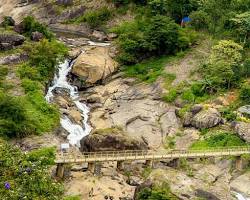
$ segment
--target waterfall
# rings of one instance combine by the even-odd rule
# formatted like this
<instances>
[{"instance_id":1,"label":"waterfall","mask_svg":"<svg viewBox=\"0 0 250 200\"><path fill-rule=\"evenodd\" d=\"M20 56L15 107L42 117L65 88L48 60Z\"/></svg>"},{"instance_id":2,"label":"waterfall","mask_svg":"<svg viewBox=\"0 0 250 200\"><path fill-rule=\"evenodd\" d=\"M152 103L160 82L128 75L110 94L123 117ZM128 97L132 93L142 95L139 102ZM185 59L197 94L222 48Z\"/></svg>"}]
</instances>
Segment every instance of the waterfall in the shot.
<instances>
[{"instance_id":1,"label":"waterfall","mask_svg":"<svg viewBox=\"0 0 250 200\"><path fill-rule=\"evenodd\" d=\"M77 90L77 87L71 85L67 80L67 76L68 74L71 70L74 63L69 60L66 59L65 61L58 66L58 73L55 74L52 86L50 87L49 88L45 97L48 102L52 102L50 101L54 98L53 91L57 88L62 88L67 90L72 100L81 113L83 120L83 127L78 124L73 123L66 115L63 115L60 120L61 126L70 134L66 137L71 145L75 145L79 147L80 147L80 140L91 132L92 128L88 123L89 114L90 110L87 105L83 103L78 100L79 96L79 94ZM87 43L91 46L102 46L102 47L111 45L108 43L98 43L90 41Z\"/></svg>"},{"instance_id":2,"label":"waterfall","mask_svg":"<svg viewBox=\"0 0 250 200\"><path fill-rule=\"evenodd\" d=\"M58 67L58 74L55 74L53 82L53 85L49 88L47 93L45 97L48 102L51 102L54 96L53 93L54 89L58 88L62 88L66 89L69 93L71 99L72 99L76 106L81 112L81 114L83 118L83 127L78 124L74 124L66 115L62 116L60 120L61 126L70 134L66 137L71 145L75 145L79 147L80 147L80 140L85 136L89 134L91 130L91 126L88 123L88 114L90 110L89 109L85 104L77 100L79 96L78 92L76 87L69 84L67 80L67 76L70 71L71 71L73 63L68 60L65 60L63 64L62 62Z\"/></svg>"}]
</instances>

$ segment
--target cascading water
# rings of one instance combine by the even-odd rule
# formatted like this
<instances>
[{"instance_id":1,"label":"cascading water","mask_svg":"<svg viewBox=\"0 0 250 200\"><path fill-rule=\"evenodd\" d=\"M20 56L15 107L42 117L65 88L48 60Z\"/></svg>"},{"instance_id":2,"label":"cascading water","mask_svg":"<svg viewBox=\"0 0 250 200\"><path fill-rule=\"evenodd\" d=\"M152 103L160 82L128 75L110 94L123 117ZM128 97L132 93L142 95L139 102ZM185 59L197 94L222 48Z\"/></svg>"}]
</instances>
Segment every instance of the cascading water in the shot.
<instances>
[{"instance_id":1,"label":"cascading water","mask_svg":"<svg viewBox=\"0 0 250 200\"><path fill-rule=\"evenodd\" d=\"M238 200L250 200L250 198L246 198L241 194L239 193L235 193L236 196Z\"/></svg>"},{"instance_id":2,"label":"cascading water","mask_svg":"<svg viewBox=\"0 0 250 200\"><path fill-rule=\"evenodd\" d=\"M75 145L79 147L80 147L80 141L82 138L90 133L92 128L91 127L88 123L88 116L90 109L85 104L80 102L78 99L79 95L76 87L69 84L67 80L67 76L68 74L71 70L74 63L75 62L70 62L70 60L65 60L64 63L60 64L58 68L58 74L55 74L53 82L53 85L49 88L47 93L45 97L48 102L52 102L50 101L54 98L53 91L57 88L61 88L66 89L69 93L71 99L72 99L76 106L81 112L83 119L83 127L78 124L74 124L68 117L64 115L60 120L61 126L70 134L66 137L71 145ZM87 43L91 46L106 46L111 45L108 43L97 43L90 41Z\"/></svg>"}]
</instances>

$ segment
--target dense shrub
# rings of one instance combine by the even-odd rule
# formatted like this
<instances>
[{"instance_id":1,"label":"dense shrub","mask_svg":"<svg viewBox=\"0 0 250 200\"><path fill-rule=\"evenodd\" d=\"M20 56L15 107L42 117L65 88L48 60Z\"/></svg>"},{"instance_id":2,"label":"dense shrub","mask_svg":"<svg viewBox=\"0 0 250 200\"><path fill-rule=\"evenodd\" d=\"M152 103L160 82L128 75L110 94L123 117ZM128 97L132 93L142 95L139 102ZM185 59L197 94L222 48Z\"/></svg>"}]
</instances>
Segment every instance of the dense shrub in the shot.
<instances>
[{"instance_id":1,"label":"dense shrub","mask_svg":"<svg viewBox=\"0 0 250 200\"><path fill-rule=\"evenodd\" d=\"M4 92L0 92L0 136L15 137L21 137L31 133L34 129L33 125L29 122L28 117L26 111L24 107L24 103L21 99L16 97L12 97L3 93Z\"/></svg>"},{"instance_id":2,"label":"dense shrub","mask_svg":"<svg viewBox=\"0 0 250 200\"><path fill-rule=\"evenodd\" d=\"M179 26L172 20L168 17L160 15L156 15L148 19L136 20L132 22L126 22L119 27L112 30L119 35L117 42L120 50L120 54L118 56L118 60L123 64L127 65L137 63L146 58L154 56L173 54L181 49L185 49L191 45L196 39L196 35L193 31L187 30L180 30Z\"/></svg>"},{"instance_id":3,"label":"dense shrub","mask_svg":"<svg viewBox=\"0 0 250 200\"><path fill-rule=\"evenodd\" d=\"M112 16L113 15L112 10L106 7L101 8L96 10L86 12L85 14L79 17L75 18L71 20L70 21L70 22L79 23L85 22L92 28L96 28L101 26L105 24Z\"/></svg>"},{"instance_id":4,"label":"dense shrub","mask_svg":"<svg viewBox=\"0 0 250 200\"><path fill-rule=\"evenodd\" d=\"M190 25L191 23L191 26L195 28L197 30L203 30L201 29L207 30L209 28L211 21L210 16L205 12L201 10L193 12L192 12L190 16L191 20Z\"/></svg>"},{"instance_id":5,"label":"dense shrub","mask_svg":"<svg viewBox=\"0 0 250 200\"><path fill-rule=\"evenodd\" d=\"M43 34L47 39L51 40L53 37L52 31L51 33L46 26L38 22L31 16L26 16L28 17L25 17L22 23L24 31L30 38L32 33L33 32L37 31Z\"/></svg>"},{"instance_id":6,"label":"dense shrub","mask_svg":"<svg viewBox=\"0 0 250 200\"><path fill-rule=\"evenodd\" d=\"M160 199L169 200L177 200L178 198L174 195L171 192L169 185L167 183L163 183L163 184L159 186L155 186L151 189L152 188L145 188L142 190L137 194L135 199L138 200L162 200Z\"/></svg>"},{"instance_id":7,"label":"dense shrub","mask_svg":"<svg viewBox=\"0 0 250 200\"><path fill-rule=\"evenodd\" d=\"M0 155L1 159L0 172L0 189L1 199L9 200L28 199L40 199L53 200L62 199L63 189L62 185L54 181L48 173L48 164L51 164L51 162L45 162L45 160L53 160L55 155L54 150L53 152L49 149L39 150L26 154L20 152L20 150L9 145L1 140L0 143ZM49 154L46 152L50 152Z\"/></svg>"},{"instance_id":8,"label":"dense shrub","mask_svg":"<svg viewBox=\"0 0 250 200\"><path fill-rule=\"evenodd\" d=\"M27 63L23 65L19 71L22 79L26 77L33 80L47 81L53 77L55 72L56 67L64 58L64 57L67 53L67 48L62 44L54 40L50 42L47 40L43 40L37 43L36 43L31 46L26 46L26 50L29 54L30 59L29 60L28 65Z\"/></svg>"},{"instance_id":9,"label":"dense shrub","mask_svg":"<svg viewBox=\"0 0 250 200\"><path fill-rule=\"evenodd\" d=\"M243 67L243 74L245 77L249 77L250 75L250 59L246 59L244 62Z\"/></svg>"},{"instance_id":10,"label":"dense shrub","mask_svg":"<svg viewBox=\"0 0 250 200\"><path fill-rule=\"evenodd\" d=\"M232 41L222 40L216 45L212 49L211 55L210 55L208 63L204 64L202 69L205 82L204 83L204 87L207 91L211 92L215 92L221 89L228 89L239 84L243 70L241 65L242 59L242 55L243 47L240 45Z\"/></svg>"},{"instance_id":11,"label":"dense shrub","mask_svg":"<svg viewBox=\"0 0 250 200\"><path fill-rule=\"evenodd\" d=\"M249 84L245 84L245 86L244 84L240 91L240 100L245 103L248 104L250 104L250 86Z\"/></svg>"},{"instance_id":12,"label":"dense shrub","mask_svg":"<svg viewBox=\"0 0 250 200\"><path fill-rule=\"evenodd\" d=\"M204 148L221 147L239 146L243 146L247 144L235 134L230 133L226 132L221 132L223 133L218 133L209 137L205 138L205 140L195 142L195 143L190 147L194 149L197 148L199 149Z\"/></svg>"},{"instance_id":13,"label":"dense shrub","mask_svg":"<svg viewBox=\"0 0 250 200\"><path fill-rule=\"evenodd\" d=\"M250 12L247 12L236 15L233 19L232 17L230 20L230 27L233 31L236 38L238 38L241 42L245 43L249 42L250 36Z\"/></svg>"}]
</instances>

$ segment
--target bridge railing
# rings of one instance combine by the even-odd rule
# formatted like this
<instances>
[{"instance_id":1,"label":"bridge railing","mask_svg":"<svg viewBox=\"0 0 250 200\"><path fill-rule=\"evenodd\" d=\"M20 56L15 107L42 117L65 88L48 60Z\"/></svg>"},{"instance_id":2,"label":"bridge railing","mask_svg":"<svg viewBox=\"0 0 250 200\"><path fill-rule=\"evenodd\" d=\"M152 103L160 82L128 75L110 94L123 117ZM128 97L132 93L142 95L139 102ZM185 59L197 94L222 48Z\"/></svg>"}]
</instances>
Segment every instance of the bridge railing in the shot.
<instances>
[{"instance_id":1,"label":"bridge railing","mask_svg":"<svg viewBox=\"0 0 250 200\"><path fill-rule=\"evenodd\" d=\"M236 152L241 154L248 153L250 154L250 146L236 146L234 147L219 147L203 149L192 149L186 150L182 149L174 150L160 150L156 151L150 150L134 150L114 151L92 152L83 152L83 154L82 155L78 155L70 153L59 153L56 160L62 162L66 162L71 160L73 162L77 162L81 160L86 160L90 159L97 160L108 160L109 158L113 158L114 160L125 159L133 159L147 157L157 157L161 156L163 157L168 155L170 158L178 156L180 157L184 156L188 157L190 155L198 155L202 154L205 155L216 154L222 155L224 154L228 155L232 154Z\"/></svg>"}]
</instances>

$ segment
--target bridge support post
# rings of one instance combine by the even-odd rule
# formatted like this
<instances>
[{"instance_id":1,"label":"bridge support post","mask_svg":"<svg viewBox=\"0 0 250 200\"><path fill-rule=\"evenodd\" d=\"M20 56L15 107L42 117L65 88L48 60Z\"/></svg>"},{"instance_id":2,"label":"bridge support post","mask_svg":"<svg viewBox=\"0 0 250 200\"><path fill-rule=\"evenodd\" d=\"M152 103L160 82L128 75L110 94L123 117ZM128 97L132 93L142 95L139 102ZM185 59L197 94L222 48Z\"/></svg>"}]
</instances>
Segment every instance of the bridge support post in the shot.
<instances>
[{"instance_id":1,"label":"bridge support post","mask_svg":"<svg viewBox=\"0 0 250 200\"><path fill-rule=\"evenodd\" d=\"M241 171L243 170L243 161L241 157L239 156L237 156L236 159L235 166L236 170Z\"/></svg>"},{"instance_id":2,"label":"bridge support post","mask_svg":"<svg viewBox=\"0 0 250 200\"><path fill-rule=\"evenodd\" d=\"M124 161L117 161L117 168L120 172L121 171L124 169Z\"/></svg>"},{"instance_id":3,"label":"bridge support post","mask_svg":"<svg viewBox=\"0 0 250 200\"><path fill-rule=\"evenodd\" d=\"M146 160L145 165L148 167L152 168L153 166L153 160Z\"/></svg>"},{"instance_id":4,"label":"bridge support post","mask_svg":"<svg viewBox=\"0 0 250 200\"><path fill-rule=\"evenodd\" d=\"M65 170L64 165L63 163L59 163L58 165L57 163L56 175L57 177L62 178L64 177L64 168Z\"/></svg>"},{"instance_id":5,"label":"bridge support post","mask_svg":"<svg viewBox=\"0 0 250 200\"><path fill-rule=\"evenodd\" d=\"M88 171L90 171L92 173L96 172L95 171L95 163L93 162L89 162L88 165Z\"/></svg>"}]
</instances>

